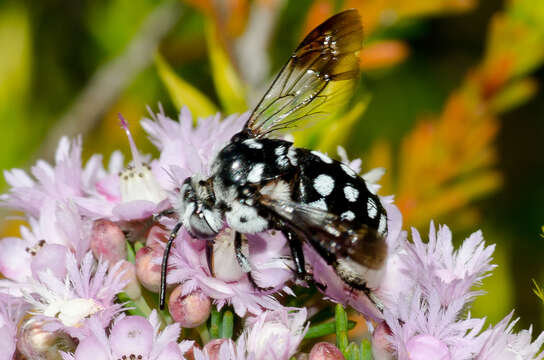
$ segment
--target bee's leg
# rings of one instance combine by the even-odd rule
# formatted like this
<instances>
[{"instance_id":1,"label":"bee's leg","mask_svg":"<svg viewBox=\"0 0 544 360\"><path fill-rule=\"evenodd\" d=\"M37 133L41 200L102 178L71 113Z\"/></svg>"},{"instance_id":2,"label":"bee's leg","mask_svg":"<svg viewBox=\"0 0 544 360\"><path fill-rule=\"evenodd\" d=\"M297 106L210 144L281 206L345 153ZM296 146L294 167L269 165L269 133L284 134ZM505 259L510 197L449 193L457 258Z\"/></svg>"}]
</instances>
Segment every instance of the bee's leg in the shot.
<instances>
[{"instance_id":1,"label":"bee's leg","mask_svg":"<svg viewBox=\"0 0 544 360\"><path fill-rule=\"evenodd\" d=\"M292 231L283 228L282 232L287 239L289 243L291 251L292 257L295 267L295 271L297 278L305 281L309 284L313 284L321 290L326 290L326 285L316 282L312 275L308 274L305 267L305 259L302 247L302 242L300 238Z\"/></svg>"},{"instance_id":2,"label":"bee's leg","mask_svg":"<svg viewBox=\"0 0 544 360\"><path fill-rule=\"evenodd\" d=\"M257 284L254 279L251 272L251 265L249 260L243 252L242 243L242 234L236 231L235 236L235 252L238 263L242 269L247 275L249 281L254 288L259 291L267 291L271 289L270 287L264 288Z\"/></svg>"},{"instance_id":3,"label":"bee's leg","mask_svg":"<svg viewBox=\"0 0 544 360\"><path fill-rule=\"evenodd\" d=\"M215 275L213 265L213 255L214 241L213 239L209 239L207 240L206 241L206 257L209 271L211 276L215 278Z\"/></svg>"},{"instance_id":4,"label":"bee's leg","mask_svg":"<svg viewBox=\"0 0 544 360\"><path fill-rule=\"evenodd\" d=\"M153 222L157 222L163 217L168 217L175 214L175 210L171 208L167 209L166 209L158 213L153 215Z\"/></svg>"},{"instance_id":5,"label":"bee's leg","mask_svg":"<svg viewBox=\"0 0 544 360\"><path fill-rule=\"evenodd\" d=\"M170 233L169 238L164 251L163 256L161 267L161 275L160 294L159 303L161 311L164 308L165 303L166 287L166 280L168 259L171 247L176 236L178 232L182 225L182 223L177 223Z\"/></svg>"}]
</instances>

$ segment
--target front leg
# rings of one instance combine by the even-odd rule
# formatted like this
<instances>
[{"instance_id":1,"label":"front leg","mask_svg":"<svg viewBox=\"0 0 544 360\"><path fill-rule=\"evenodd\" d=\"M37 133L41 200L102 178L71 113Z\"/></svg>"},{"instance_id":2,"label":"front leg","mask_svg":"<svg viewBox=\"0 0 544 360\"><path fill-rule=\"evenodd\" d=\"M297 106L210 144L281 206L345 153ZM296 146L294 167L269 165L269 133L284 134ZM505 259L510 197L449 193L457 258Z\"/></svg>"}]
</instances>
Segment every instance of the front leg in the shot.
<instances>
[{"instance_id":1,"label":"front leg","mask_svg":"<svg viewBox=\"0 0 544 360\"><path fill-rule=\"evenodd\" d=\"M249 260L243 252L242 241L242 234L236 231L235 236L235 253L237 261L241 268L247 275L249 281L254 288L259 291L267 291L272 289L270 287L264 288L258 285L255 281L252 275L251 270L251 265Z\"/></svg>"}]
</instances>

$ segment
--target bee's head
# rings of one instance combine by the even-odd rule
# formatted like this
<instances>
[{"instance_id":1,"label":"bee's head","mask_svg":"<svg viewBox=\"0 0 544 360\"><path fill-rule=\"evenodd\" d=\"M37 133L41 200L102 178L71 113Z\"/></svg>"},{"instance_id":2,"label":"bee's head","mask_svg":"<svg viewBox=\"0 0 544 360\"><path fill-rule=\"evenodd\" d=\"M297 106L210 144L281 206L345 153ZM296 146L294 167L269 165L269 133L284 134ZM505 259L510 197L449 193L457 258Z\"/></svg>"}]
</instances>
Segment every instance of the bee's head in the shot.
<instances>
[{"instance_id":1,"label":"bee's head","mask_svg":"<svg viewBox=\"0 0 544 360\"><path fill-rule=\"evenodd\" d=\"M212 181L209 179L203 179L200 175L186 178L180 189L180 195L177 210L180 216L180 220L191 235L195 237L207 238L215 236L223 227L223 217L221 211L216 207Z\"/></svg>"}]
</instances>

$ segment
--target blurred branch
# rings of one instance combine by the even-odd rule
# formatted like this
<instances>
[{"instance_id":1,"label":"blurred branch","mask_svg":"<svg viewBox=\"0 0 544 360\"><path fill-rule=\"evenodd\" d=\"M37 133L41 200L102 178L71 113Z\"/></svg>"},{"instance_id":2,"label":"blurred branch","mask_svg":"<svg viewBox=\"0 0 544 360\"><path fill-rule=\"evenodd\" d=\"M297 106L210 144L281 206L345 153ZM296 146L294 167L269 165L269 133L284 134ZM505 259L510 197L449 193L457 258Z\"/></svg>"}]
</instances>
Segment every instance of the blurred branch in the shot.
<instances>
[{"instance_id":1,"label":"blurred branch","mask_svg":"<svg viewBox=\"0 0 544 360\"><path fill-rule=\"evenodd\" d=\"M44 158L52 157L60 137L64 135L71 136L89 131L101 117L135 76L152 63L155 51L160 41L173 27L181 16L182 5L177 1L169 1L158 6L145 20L139 31L128 45L124 53L100 67L92 77L68 110L50 131L38 152L39 157Z\"/></svg>"}]
</instances>

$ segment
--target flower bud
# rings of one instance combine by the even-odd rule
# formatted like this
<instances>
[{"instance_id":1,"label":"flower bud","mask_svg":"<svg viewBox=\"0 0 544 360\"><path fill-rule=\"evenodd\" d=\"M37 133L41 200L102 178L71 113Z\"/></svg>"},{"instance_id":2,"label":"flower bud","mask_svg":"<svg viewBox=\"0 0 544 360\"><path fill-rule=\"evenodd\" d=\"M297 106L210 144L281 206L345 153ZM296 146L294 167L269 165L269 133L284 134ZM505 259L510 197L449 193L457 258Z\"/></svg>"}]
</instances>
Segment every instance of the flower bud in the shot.
<instances>
[{"instance_id":1,"label":"flower bud","mask_svg":"<svg viewBox=\"0 0 544 360\"><path fill-rule=\"evenodd\" d=\"M324 342L319 342L313 346L309 355L309 360L342 360L345 358L341 352L337 347L330 343Z\"/></svg>"},{"instance_id":2,"label":"flower bud","mask_svg":"<svg viewBox=\"0 0 544 360\"><path fill-rule=\"evenodd\" d=\"M122 264L119 270L123 272L122 280L129 281L123 290L131 299L137 299L141 297L141 291L140 284L138 281L136 274L136 266L129 261L123 260Z\"/></svg>"},{"instance_id":3,"label":"flower bud","mask_svg":"<svg viewBox=\"0 0 544 360\"><path fill-rule=\"evenodd\" d=\"M388 338L391 334L391 331L389 327L385 322L381 322L375 327L372 338L372 351L374 359L379 360L390 360L394 359L394 349Z\"/></svg>"},{"instance_id":4,"label":"flower bud","mask_svg":"<svg viewBox=\"0 0 544 360\"><path fill-rule=\"evenodd\" d=\"M57 278L63 280L66 275L66 256L68 249L64 246L57 244L46 244L37 252L36 256L32 257L31 268L33 277L37 279L40 272L46 271L46 269L50 269Z\"/></svg>"},{"instance_id":5,"label":"flower bud","mask_svg":"<svg viewBox=\"0 0 544 360\"><path fill-rule=\"evenodd\" d=\"M18 340L16 345L18 350L25 358L32 359L60 360L63 358L58 351L73 352L76 347L74 340L69 336L62 332L51 332L43 329L44 322L30 319L19 328Z\"/></svg>"},{"instance_id":6,"label":"flower bud","mask_svg":"<svg viewBox=\"0 0 544 360\"><path fill-rule=\"evenodd\" d=\"M207 352L209 360L221 360L220 353L222 346L232 346L234 349L234 344L232 340L230 339L214 339L205 345L203 350Z\"/></svg>"},{"instance_id":7,"label":"flower bud","mask_svg":"<svg viewBox=\"0 0 544 360\"><path fill-rule=\"evenodd\" d=\"M94 222L93 225L91 235L90 246L93 254L97 259L101 258L108 261L110 265L126 258L126 250L125 235L119 226L115 223L109 220L101 219Z\"/></svg>"},{"instance_id":8,"label":"flower bud","mask_svg":"<svg viewBox=\"0 0 544 360\"><path fill-rule=\"evenodd\" d=\"M168 307L170 313L173 319L185 328L193 328L199 326L207 320L210 314L211 308L211 303L210 298L205 295L199 290L194 291L188 295L182 296L182 286L178 285L171 293L169 298Z\"/></svg>"},{"instance_id":9,"label":"flower bud","mask_svg":"<svg viewBox=\"0 0 544 360\"><path fill-rule=\"evenodd\" d=\"M161 278L160 269L160 265L154 262L153 258L161 255L151 247L146 246L137 251L136 256L136 273L137 277L142 285L147 289L152 292L158 293L160 287Z\"/></svg>"},{"instance_id":10,"label":"flower bud","mask_svg":"<svg viewBox=\"0 0 544 360\"><path fill-rule=\"evenodd\" d=\"M418 335L409 339L406 345L407 351L411 360L437 359L438 360L450 360L451 358L448 348L446 344L435 337L430 335Z\"/></svg>"}]
</instances>

